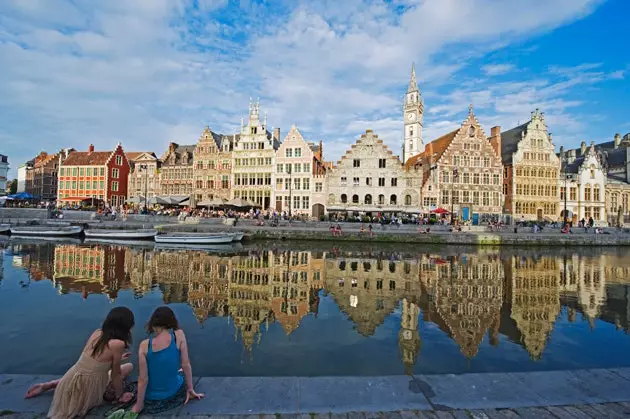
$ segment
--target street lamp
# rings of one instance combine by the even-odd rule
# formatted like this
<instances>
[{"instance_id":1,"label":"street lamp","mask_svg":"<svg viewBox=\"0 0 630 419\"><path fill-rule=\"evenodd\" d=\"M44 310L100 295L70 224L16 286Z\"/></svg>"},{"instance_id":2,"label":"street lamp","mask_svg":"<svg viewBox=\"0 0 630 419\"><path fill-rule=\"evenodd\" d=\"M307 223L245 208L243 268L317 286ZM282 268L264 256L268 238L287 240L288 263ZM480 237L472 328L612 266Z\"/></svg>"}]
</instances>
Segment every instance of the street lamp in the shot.
<instances>
[{"instance_id":1,"label":"street lamp","mask_svg":"<svg viewBox=\"0 0 630 419\"><path fill-rule=\"evenodd\" d=\"M456 181L457 178L458 180L458 170L456 167L453 171L453 173L451 185L451 223L453 226L454 222L454 185Z\"/></svg>"},{"instance_id":2,"label":"street lamp","mask_svg":"<svg viewBox=\"0 0 630 419\"><path fill-rule=\"evenodd\" d=\"M566 227L568 222L567 217L567 197L568 193L567 180L568 175L567 172L567 158L564 154L562 163L563 163L564 185L564 210L563 215L564 213L563 222L563 228L565 228Z\"/></svg>"},{"instance_id":3,"label":"street lamp","mask_svg":"<svg viewBox=\"0 0 630 419\"><path fill-rule=\"evenodd\" d=\"M147 192L148 184L148 164L144 164L139 166L143 171L144 169L144 208L146 212L148 212L147 201L147 196L148 190Z\"/></svg>"},{"instance_id":4,"label":"street lamp","mask_svg":"<svg viewBox=\"0 0 630 419\"><path fill-rule=\"evenodd\" d=\"M290 221L292 213L292 165L290 162L287 167L289 176L289 221Z\"/></svg>"}]
</instances>

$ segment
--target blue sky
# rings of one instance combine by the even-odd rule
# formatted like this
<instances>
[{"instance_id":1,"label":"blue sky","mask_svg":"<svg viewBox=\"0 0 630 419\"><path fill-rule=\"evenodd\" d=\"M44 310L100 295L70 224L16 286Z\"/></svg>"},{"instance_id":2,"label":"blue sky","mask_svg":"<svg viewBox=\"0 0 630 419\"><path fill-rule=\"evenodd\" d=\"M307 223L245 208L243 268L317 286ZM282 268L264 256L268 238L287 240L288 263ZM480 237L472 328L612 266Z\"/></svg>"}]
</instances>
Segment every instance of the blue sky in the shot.
<instances>
[{"instance_id":1,"label":"blue sky","mask_svg":"<svg viewBox=\"0 0 630 419\"><path fill-rule=\"evenodd\" d=\"M336 161L363 131L371 128L399 155L402 138L401 103L408 81L411 62L415 62L425 105L425 143L459 126L471 102L486 132L496 124L507 130L526 120L536 107L544 111L556 146L578 146L580 141L602 141L630 131L630 86L628 79L630 60L627 26L630 4L627 0L307 0L106 0L3 0L0 4L0 153L8 155L13 169L41 150L51 152L63 147L108 149L120 141L128 151L152 150L161 155L170 141L186 144L195 143L205 125L221 133L234 133L247 113L249 97L260 97L262 111L268 112L269 126L280 127L284 136L294 122L309 141L324 141L325 158Z\"/></svg>"}]
</instances>

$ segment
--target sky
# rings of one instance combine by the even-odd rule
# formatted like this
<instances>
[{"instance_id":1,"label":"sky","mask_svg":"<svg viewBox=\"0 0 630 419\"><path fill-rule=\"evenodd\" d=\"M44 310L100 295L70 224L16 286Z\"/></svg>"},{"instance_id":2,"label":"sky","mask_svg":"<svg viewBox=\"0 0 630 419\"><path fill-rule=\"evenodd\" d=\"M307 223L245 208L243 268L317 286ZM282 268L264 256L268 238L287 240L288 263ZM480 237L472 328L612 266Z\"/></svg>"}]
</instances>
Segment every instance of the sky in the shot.
<instances>
[{"instance_id":1,"label":"sky","mask_svg":"<svg viewBox=\"0 0 630 419\"><path fill-rule=\"evenodd\" d=\"M207 124L213 131L228 134L238 132L241 118L247 118L249 98L260 98L261 112L268 112L268 127L280 127L283 138L294 123L308 141L324 141L324 159L336 161L366 129L371 129L400 156L403 133L402 100L408 84L411 66L414 62L425 106L424 139L426 143L460 126L471 104L486 133L496 124L507 130L529 120L532 111L537 108L544 112L556 146L579 146L580 141L610 141L616 133L630 133L630 73L630 46L626 20L630 13L629 0L133 0L1 0L0 5L0 154L7 154L13 170L42 150L52 152L69 146L84 151L91 142L99 150L108 150L120 142L127 151L153 151L160 157L169 143L194 144Z\"/></svg>"}]
</instances>

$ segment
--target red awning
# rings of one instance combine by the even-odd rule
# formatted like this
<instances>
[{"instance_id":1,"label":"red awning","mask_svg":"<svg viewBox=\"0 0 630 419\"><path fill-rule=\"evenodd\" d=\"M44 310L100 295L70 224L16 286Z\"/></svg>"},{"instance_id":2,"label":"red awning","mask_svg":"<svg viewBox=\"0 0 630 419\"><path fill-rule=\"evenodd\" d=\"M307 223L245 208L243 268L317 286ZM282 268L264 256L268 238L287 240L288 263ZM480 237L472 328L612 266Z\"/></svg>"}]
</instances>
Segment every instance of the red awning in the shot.
<instances>
[{"instance_id":1,"label":"red awning","mask_svg":"<svg viewBox=\"0 0 630 419\"><path fill-rule=\"evenodd\" d=\"M436 209L431 211L431 213L440 214L448 214L449 212L449 211L440 207Z\"/></svg>"}]
</instances>

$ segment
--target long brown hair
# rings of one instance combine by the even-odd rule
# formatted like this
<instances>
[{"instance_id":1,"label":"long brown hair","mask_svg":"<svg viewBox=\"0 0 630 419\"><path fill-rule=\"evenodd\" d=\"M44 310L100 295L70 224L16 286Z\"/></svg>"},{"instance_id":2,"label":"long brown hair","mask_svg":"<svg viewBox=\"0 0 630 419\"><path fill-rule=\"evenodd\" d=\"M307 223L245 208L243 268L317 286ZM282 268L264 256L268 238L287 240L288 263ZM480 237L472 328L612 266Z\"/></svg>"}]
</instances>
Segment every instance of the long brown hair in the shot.
<instances>
[{"instance_id":1,"label":"long brown hair","mask_svg":"<svg viewBox=\"0 0 630 419\"><path fill-rule=\"evenodd\" d=\"M154 332L157 327L169 330L179 330L179 325L177 319L173 311L169 307L165 306L161 306L156 309L151 316L146 326L146 331L150 334Z\"/></svg>"},{"instance_id":2,"label":"long brown hair","mask_svg":"<svg viewBox=\"0 0 630 419\"><path fill-rule=\"evenodd\" d=\"M131 330L135 324L134 315L127 307L114 307L108 314L101 327L101 335L95 342L93 347L92 356L96 356L102 353L105 348L108 344L110 340L117 339L124 341L127 347L132 343L132 337Z\"/></svg>"}]
</instances>

